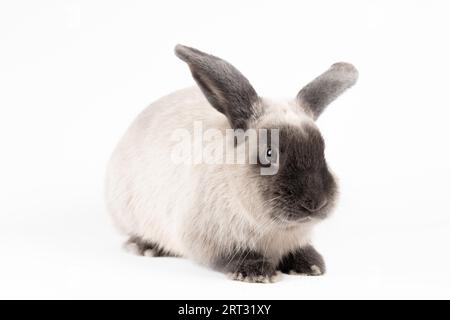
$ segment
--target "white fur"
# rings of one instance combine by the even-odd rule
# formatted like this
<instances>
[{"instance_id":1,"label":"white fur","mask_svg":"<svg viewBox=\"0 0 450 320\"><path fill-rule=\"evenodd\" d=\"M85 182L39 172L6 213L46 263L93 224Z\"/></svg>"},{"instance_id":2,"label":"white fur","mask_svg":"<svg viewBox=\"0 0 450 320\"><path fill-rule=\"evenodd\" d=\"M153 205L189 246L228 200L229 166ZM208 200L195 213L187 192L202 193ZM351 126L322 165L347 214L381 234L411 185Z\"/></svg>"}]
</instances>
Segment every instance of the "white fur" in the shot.
<instances>
[{"instance_id":1,"label":"white fur","mask_svg":"<svg viewBox=\"0 0 450 320\"><path fill-rule=\"evenodd\" d=\"M277 282L281 280L282 276L281 272L277 272L273 275L265 275L249 276L245 276L241 273L231 273L227 274L228 277L232 280L233 280L252 283L272 283Z\"/></svg>"},{"instance_id":2,"label":"white fur","mask_svg":"<svg viewBox=\"0 0 450 320\"><path fill-rule=\"evenodd\" d=\"M106 198L109 211L119 229L126 235L142 237L175 254L193 259L204 264L211 264L219 252L232 252L235 244L242 247L255 249L263 253L269 259L278 261L284 253L309 243L311 223L307 223L284 227L275 223L269 218L268 207L255 190L257 179L249 179L248 166L240 165L174 164L171 160L172 148L175 142L170 139L175 129L186 129L192 131L194 121L202 121L204 129L213 128L223 130L230 128L227 119L210 105L197 87L178 91L159 100L142 112L132 124L114 151L107 169L106 188ZM271 107L272 103L264 99L266 110L259 123L288 122L299 126L306 121L314 125L309 116L291 103L276 104L282 108Z\"/></svg>"},{"instance_id":3,"label":"white fur","mask_svg":"<svg viewBox=\"0 0 450 320\"><path fill-rule=\"evenodd\" d=\"M126 251L136 255L140 255L140 252L137 244L132 242L127 242L124 244L124 248Z\"/></svg>"},{"instance_id":4,"label":"white fur","mask_svg":"<svg viewBox=\"0 0 450 320\"><path fill-rule=\"evenodd\" d=\"M312 274L315 275L321 275L322 273L321 269L317 266L316 265L312 265L311 268Z\"/></svg>"},{"instance_id":5,"label":"white fur","mask_svg":"<svg viewBox=\"0 0 450 320\"><path fill-rule=\"evenodd\" d=\"M153 257L155 255L153 250L152 249L148 249L144 251L143 255L147 257Z\"/></svg>"}]
</instances>

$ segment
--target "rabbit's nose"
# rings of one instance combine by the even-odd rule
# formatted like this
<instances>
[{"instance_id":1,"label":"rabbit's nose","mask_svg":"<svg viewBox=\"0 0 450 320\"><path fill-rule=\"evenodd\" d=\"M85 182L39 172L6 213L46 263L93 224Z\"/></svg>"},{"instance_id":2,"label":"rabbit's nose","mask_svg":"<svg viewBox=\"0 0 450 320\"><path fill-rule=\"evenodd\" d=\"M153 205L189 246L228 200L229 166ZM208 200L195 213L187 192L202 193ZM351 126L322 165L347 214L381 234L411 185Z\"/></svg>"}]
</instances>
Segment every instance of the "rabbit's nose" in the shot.
<instances>
[{"instance_id":1,"label":"rabbit's nose","mask_svg":"<svg viewBox=\"0 0 450 320\"><path fill-rule=\"evenodd\" d=\"M305 199L302 203L302 207L311 213L314 213L318 211L327 205L327 201L326 199L317 201L310 199Z\"/></svg>"}]
</instances>

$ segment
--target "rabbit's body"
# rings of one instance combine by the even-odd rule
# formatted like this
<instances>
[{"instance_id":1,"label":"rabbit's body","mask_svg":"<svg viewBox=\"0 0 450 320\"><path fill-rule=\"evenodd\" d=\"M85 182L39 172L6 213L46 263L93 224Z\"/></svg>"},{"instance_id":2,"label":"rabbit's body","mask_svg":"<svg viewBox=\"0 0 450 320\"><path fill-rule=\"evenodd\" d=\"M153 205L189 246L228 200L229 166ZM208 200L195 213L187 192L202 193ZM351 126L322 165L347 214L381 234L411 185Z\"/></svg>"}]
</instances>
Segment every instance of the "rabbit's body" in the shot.
<instances>
[{"instance_id":1,"label":"rabbit's body","mask_svg":"<svg viewBox=\"0 0 450 320\"><path fill-rule=\"evenodd\" d=\"M321 256L310 244L311 228L318 222L326 218L334 207L337 193L336 182L326 163L324 155L324 141L314 122L329 103L357 81L357 71L352 65L344 63L335 64L326 72L305 86L293 101L275 102L259 97L246 78L235 68L224 60L184 46L176 46L176 55L187 63L199 87L180 90L156 101L140 114L130 127L112 155L107 171L106 194L108 208L119 229L130 238L128 245L136 249L139 254L156 256L171 255L186 257L232 275L233 279L255 282L272 282L279 271L297 274L317 275L325 273L325 265ZM220 155L211 162L206 160L210 154Z\"/></svg>"},{"instance_id":2,"label":"rabbit's body","mask_svg":"<svg viewBox=\"0 0 450 320\"><path fill-rule=\"evenodd\" d=\"M107 170L107 204L116 224L122 232L130 236L136 236L158 244L174 254L184 255L184 245L179 236L179 229L182 225L180 218L192 205L195 194L191 184L198 185L198 177L192 175L191 168L183 165L176 165L169 161L172 150L172 145L176 143L170 139L175 128L191 128L193 119L197 113L203 114L203 117L214 118L214 110L206 106L206 100L197 89L192 88L179 91L165 97L152 104L140 114L127 131L114 152Z\"/></svg>"},{"instance_id":3,"label":"rabbit's body","mask_svg":"<svg viewBox=\"0 0 450 320\"><path fill-rule=\"evenodd\" d=\"M204 130L212 128L225 132L230 126L225 116L212 107L197 86L175 92L153 103L139 115L127 131L114 152L108 166L106 191L108 208L116 224L123 233L157 245L162 249L179 256L191 258L206 264L215 264L214 259L225 252L233 252L238 246L264 251L267 257L278 261L286 252L309 242L310 224L304 224L281 230L269 217L264 222L265 214L264 200L253 193L257 185L251 185L246 168L238 165L184 164L175 164L169 160L175 143L172 135L175 129L185 129L193 133L194 128L193 123L200 120ZM291 107L286 103L284 112L272 114L274 118L281 117L300 126L307 118L300 113L289 109ZM247 187L248 193L241 193L242 185ZM261 219L255 220L256 215Z\"/></svg>"}]
</instances>

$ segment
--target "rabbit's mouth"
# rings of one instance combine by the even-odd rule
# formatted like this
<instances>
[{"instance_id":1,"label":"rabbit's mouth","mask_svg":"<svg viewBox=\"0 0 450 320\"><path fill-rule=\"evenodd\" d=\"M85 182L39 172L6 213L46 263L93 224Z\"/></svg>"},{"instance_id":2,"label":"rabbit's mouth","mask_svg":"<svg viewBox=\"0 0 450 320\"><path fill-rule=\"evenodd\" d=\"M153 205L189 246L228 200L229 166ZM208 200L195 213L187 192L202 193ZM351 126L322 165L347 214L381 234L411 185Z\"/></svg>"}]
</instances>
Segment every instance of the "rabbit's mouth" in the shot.
<instances>
[{"instance_id":1,"label":"rabbit's mouth","mask_svg":"<svg viewBox=\"0 0 450 320\"><path fill-rule=\"evenodd\" d=\"M277 225L285 229L295 228L296 227L313 222L314 219L310 217L294 218L293 216L289 218L285 216L274 216L273 219Z\"/></svg>"},{"instance_id":2,"label":"rabbit's mouth","mask_svg":"<svg viewBox=\"0 0 450 320\"><path fill-rule=\"evenodd\" d=\"M276 221L285 224L300 224L323 220L327 217L329 212L331 208L331 204L326 205L318 211L313 213L304 209L299 205L294 206L283 203L278 203L275 207L272 216Z\"/></svg>"},{"instance_id":3,"label":"rabbit's mouth","mask_svg":"<svg viewBox=\"0 0 450 320\"><path fill-rule=\"evenodd\" d=\"M307 213L294 210L289 210L283 209L281 210L275 210L275 211L272 216L275 220L284 224L301 223L306 223L310 221L311 221L312 217L307 214Z\"/></svg>"}]
</instances>

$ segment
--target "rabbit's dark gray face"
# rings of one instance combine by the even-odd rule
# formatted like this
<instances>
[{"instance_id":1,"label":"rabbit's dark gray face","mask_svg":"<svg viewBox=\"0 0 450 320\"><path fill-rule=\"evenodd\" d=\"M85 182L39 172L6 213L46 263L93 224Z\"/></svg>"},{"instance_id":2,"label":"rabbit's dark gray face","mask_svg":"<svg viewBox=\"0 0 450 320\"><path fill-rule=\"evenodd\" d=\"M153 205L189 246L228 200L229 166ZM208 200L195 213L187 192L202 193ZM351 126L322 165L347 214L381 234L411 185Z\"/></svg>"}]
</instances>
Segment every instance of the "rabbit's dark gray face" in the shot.
<instances>
[{"instance_id":1,"label":"rabbit's dark gray face","mask_svg":"<svg viewBox=\"0 0 450 320\"><path fill-rule=\"evenodd\" d=\"M260 189L265 202L270 207L274 219L278 219L282 222L289 222L308 221L308 218L324 219L334 204L337 192L337 185L333 176L328 169L324 154L324 142L319 130L314 126L306 123L302 126L287 125L279 127L279 150L272 150L279 154L279 165L277 175L260 175L259 179ZM258 170L257 165L253 169Z\"/></svg>"}]
</instances>

